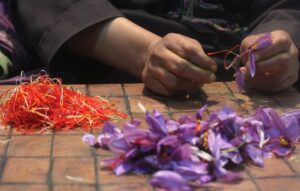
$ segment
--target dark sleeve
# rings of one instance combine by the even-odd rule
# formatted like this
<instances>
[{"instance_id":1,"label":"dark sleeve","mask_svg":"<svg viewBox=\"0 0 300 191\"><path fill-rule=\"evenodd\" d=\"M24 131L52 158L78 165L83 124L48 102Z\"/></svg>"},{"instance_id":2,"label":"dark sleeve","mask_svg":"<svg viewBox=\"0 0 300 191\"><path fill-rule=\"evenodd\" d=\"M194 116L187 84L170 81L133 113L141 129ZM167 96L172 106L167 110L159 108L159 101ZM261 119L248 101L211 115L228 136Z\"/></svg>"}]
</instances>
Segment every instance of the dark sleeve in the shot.
<instances>
[{"instance_id":1,"label":"dark sleeve","mask_svg":"<svg viewBox=\"0 0 300 191\"><path fill-rule=\"evenodd\" d=\"M102 21L120 16L122 16L120 12L107 0L10 0L10 10L11 16L17 31L21 37L30 48L33 49L44 64L49 64L62 45L75 34L92 25Z\"/></svg>"},{"instance_id":2,"label":"dark sleeve","mask_svg":"<svg viewBox=\"0 0 300 191\"><path fill-rule=\"evenodd\" d=\"M256 16L256 20L252 24L250 28L251 34L255 34L273 31L274 30L283 30L289 33L297 47L300 48L300 5L299 0L256 0L253 6L252 10L262 10L262 14ZM264 6L263 2L269 2L267 7L263 11L263 6Z\"/></svg>"}]
</instances>

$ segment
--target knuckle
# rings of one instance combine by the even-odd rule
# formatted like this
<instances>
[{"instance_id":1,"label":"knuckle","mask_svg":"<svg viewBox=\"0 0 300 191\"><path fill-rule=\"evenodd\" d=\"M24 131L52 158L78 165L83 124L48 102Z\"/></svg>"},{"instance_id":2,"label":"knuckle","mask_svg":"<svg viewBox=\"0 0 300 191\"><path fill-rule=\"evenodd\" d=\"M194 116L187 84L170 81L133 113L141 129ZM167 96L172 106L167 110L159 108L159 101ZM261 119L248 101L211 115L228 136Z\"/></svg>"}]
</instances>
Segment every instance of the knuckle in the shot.
<instances>
[{"instance_id":1,"label":"knuckle","mask_svg":"<svg viewBox=\"0 0 300 191\"><path fill-rule=\"evenodd\" d=\"M179 73L183 75L185 75L187 73L188 69L188 68L184 62L176 61L175 62L169 63L171 67L171 69L174 73L179 74Z\"/></svg>"},{"instance_id":2,"label":"knuckle","mask_svg":"<svg viewBox=\"0 0 300 191\"><path fill-rule=\"evenodd\" d=\"M291 45L291 41L289 37L290 36L285 35L282 35L278 36L278 37L275 43L279 48L280 46L283 50L287 50L289 49Z\"/></svg>"},{"instance_id":3,"label":"knuckle","mask_svg":"<svg viewBox=\"0 0 300 191\"><path fill-rule=\"evenodd\" d=\"M178 35L174 33L169 33L163 37L165 38L163 39L167 40L171 40L177 37Z\"/></svg>"},{"instance_id":4,"label":"knuckle","mask_svg":"<svg viewBox=\"0 0 300 191\"><path fill-rule=\"evenodd\" d=\"M186 55L189 55L195 53L195 45L190 43L187 43L183 45L183 49Z\"/></svg>"}]
</instances>

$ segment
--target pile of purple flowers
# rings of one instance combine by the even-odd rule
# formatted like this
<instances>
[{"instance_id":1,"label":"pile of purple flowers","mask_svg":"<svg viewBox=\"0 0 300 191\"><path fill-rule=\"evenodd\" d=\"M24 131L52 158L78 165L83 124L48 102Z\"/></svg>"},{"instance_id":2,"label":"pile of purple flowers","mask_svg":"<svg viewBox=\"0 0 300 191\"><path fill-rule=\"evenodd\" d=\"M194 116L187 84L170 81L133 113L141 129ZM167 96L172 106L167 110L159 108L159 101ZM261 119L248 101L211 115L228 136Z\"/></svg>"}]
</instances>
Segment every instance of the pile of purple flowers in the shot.
<instances>
[{"instance_id":1,"label":"pile of purple flowers","mask_svg":"<svg viewBox=\"0 0 300 191\"><path fill-rule=\"evenodd\" d=\"M221 109L210 114L206 120L202 119L202 115L206 108L205 106L198 111L194 117L182 116L178 121L164 118L161 112L155 110L152 112L146 112L146 121L149 129L139 127L142 122L135 120L124 124L124 128L120 129L108 122L104 125L102 133L97 137L91 134L84 134L83 141L93 146L111 150L115 155L114 157L107 159L102 162L102 166L112 169L116 175L120 175L130 173L140 174L149 173L155 173L151 181L151 185L161 190L184 191L192 190L193 188L202 186L209 182L217 180L228 182L240 180L239 174L233 171L235 166L251 164L261 167L264 165L264 159L274 155L278 157L286 157L290 156L299 138L300 132L300 111L293 112L280 115L270 108L258 108L253 114L246 118L240 116L228 107Z\"/></svg>"}]
</instances>

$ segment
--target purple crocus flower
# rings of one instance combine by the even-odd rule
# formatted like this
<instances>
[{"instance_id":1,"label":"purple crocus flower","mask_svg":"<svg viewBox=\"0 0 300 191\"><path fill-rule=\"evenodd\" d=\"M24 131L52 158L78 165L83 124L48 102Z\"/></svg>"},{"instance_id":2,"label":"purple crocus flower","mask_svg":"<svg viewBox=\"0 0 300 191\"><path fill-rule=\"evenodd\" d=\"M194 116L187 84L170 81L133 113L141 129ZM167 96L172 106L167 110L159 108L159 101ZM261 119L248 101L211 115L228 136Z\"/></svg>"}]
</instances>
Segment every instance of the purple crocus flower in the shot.
<instances>
[{"instance_id":1,"label":"purple crocus flower","mask_svg":"<svg viewBox=\"0 0 300 191\"><path fill-rule=\"evenodd\" d=\"M237 173L231 172L225 169L227 168L223 167L228 163L228 159L222 155L221 149L223 141L220 139L222 139L220 134L216 134L212 131L210 129L208 137L208 146L211 153L213 157L213 162L212 160L213 168L213 173L216 178L222 181L226 182L230 182L234 181L239 180L241 179L239 174Z\"/></svg>"},{"instance_id":2,"label":"purple crocus flower","mask_svg":"<svg viewBox=\"0 0 300 191\"><path fill-rule=\"evenodd\" d=\"M267 136L269 136L270 140L268 146L272 151L274 153L278 156L282 156L281 157L290 155L293 149L295 144L299 139L300 131L299 124L297 118L292 115L287 115L282 118L277 113L276 111L270 108L259 108L255 114L255 117L262 120Z\"/></svg>"},{"instance_id":3,"label":"purple crocus flower","mask_svg":"<svg viewBox=\"0 0 300 191\"><path fill-rule=\"evenodd\" d=\"M156 173L154 175L150 183L152 186L157 188L162 191L190 191L192 190L187 181L179 174L175 172L171 171L163 170L164 171L159 171Z\"/></svg>"},{"instance_id":4,"label":"purple crocus flower","mask_svg":"<svg viewBox=\"0 0 300 191\"><path fill-rule=\"evenodd\" d=\"M253 43L253 44L249 46L248 50L246 52L250 53L249 54L249 62L250 74L253 79L254 76L256 71L256 67L254 51L258 50L263 49L271 45L272 43L271 33L266 33L262 35Z\"/></svg>"},{"instance_id":5,"label":"purple crocus flower","mask_svg":"<svg viewBox=\"0 0 300 191\"><path fill-rule=\"evenodd\" d=\"M121 130L119 129L113 124L109 122L105 122L103 126L103 128L102 133L98 136L97 141L100 146L101 147L107 149L108 147L108 142L112 139L116 137L121 136Z\"/></svg>"},{"instance_id":6,"label":"purple crocus flower","mask_svg":"<svg viewBox=\"0 0 300 191\"><path fill-rule=\"evenodd\" d=\"M176 149L177 148L180 146L180 143L177 137L178 136L168 136L160 140L157 144L157 153L159 157L159 159L163 162L167 162L169 161L171 156Z\"/></svg>"}]
</instances>

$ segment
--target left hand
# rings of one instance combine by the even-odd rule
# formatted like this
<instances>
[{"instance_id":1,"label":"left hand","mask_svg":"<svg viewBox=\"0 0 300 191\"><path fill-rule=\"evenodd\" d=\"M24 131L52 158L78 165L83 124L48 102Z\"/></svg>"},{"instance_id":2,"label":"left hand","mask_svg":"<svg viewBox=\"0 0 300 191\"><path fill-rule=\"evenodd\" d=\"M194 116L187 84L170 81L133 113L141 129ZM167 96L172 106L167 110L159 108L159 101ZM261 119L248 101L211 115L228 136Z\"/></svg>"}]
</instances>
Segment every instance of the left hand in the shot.
<instances>
[{"instance_id":1,"label":"left hand","mask_svg":"<svg viewBox=\"0 0 300 191\"><path fill-rule=\"evenodd\" d=\"M292 86L298 79L299 70L298 49L293 42L290 36L287 32L280 30L275 31L271 32L272 44L269 46L260 50L255 50L254 53L255 54L256 70L255 76L252 78L250 75L249 64L249 60L247 56L241 60L245 63L246 67L241 69L245 70L246 78L246 84L252 86L257 89L264 91L271 92L276 92L284 90ZM245 51L250 45L254 43L261 34L259 35L252 35L247 37L242 41L241 46L241 52Z\"/></svg>"}]
</instances>

